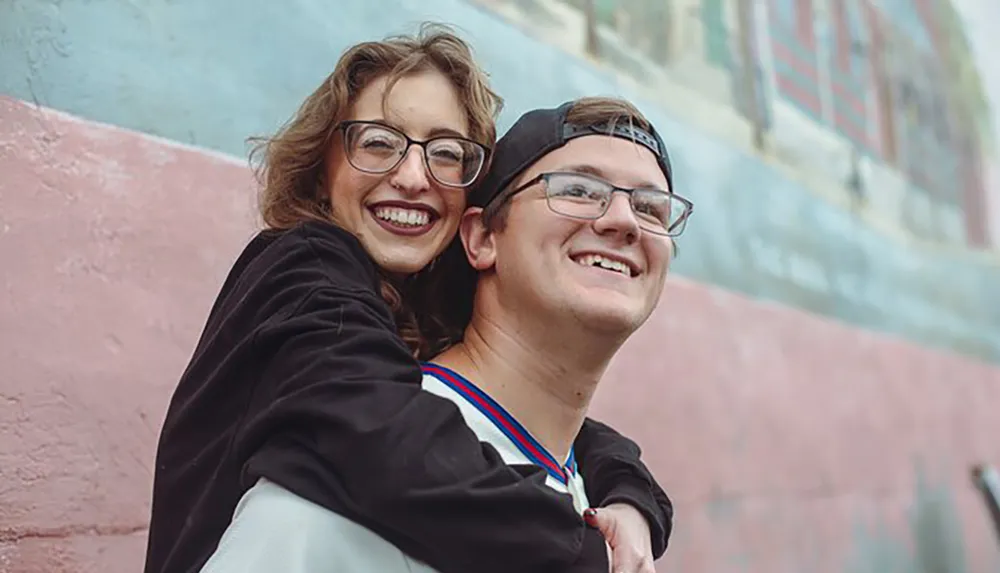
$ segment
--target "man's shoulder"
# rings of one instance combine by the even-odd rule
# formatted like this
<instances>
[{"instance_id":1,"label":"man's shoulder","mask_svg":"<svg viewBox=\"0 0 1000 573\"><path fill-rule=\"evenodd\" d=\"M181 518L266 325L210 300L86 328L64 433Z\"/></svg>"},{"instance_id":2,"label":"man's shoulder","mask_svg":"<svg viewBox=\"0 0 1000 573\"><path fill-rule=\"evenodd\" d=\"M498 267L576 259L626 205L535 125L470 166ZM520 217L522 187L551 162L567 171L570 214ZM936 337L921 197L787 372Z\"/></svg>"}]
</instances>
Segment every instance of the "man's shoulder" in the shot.
<instances>
[{"instance_id":1,"label":"man's shoulder","mask_svg":"<svg viewBox=\"0 0 1000 573\"><path fill-rule=\"evenodd\" d=\"M473 383L454 371L435 363L424 363L422 367L423 374L422 389L454 403L459 410L466 424L470 428L480 441L491 445L499 452L503 460L509 465L531 463L523 456L498 422L495 413L491 411L493 404L491 400L478 390L473 388Z\"/></svg>"},{"instance_id":2,"label":"man's shoulder","mask_svg":"<svg viewBox=\"0 0 1000 573\"><path fill-rule=\"evenodd\" d=\"M421 363L422 375L422 389L454 403L459 407L468 424L469 413L468 408L473 405L455 388L460 376L450 370L432 362Z\"/></svg>"}]
</instances>

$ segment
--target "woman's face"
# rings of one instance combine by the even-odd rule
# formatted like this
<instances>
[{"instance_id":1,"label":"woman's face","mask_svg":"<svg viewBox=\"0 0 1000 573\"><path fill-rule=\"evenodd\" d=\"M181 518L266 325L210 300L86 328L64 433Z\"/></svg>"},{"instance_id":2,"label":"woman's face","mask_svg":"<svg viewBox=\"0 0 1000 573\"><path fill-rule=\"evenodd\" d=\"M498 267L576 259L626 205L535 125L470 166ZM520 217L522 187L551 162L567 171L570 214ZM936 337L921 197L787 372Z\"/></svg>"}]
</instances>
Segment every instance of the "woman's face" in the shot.
<instances>
[{"instance_id":1,"label":"woman's face","mask_svg":"<svg viewBox=\"0 0 1000 573\"><path fill-rule=\"evenodd\" d=\"M378 265L389 273L405 275L419 271L438 255L453 238L466 205L466 188L444 186L438 179L448 180L455 172L448 172L446 163L462 155L476 152L471 147L443 140L430 151L438 180L428 170L423 148L418 145L405 146L403 135L418 141L444 136L468 137L468 121L455 88L445 76L434 69L400 77L385 99L386 78L376 79L361 91L348 119L379 124L357 124L343 129L335 135L326 162L326 183L335 222L356 236ZM406 150L398 165L385 173L370 173L390 164L400 155L391 153L393 148Z\"/></svg>"}]
</instances>

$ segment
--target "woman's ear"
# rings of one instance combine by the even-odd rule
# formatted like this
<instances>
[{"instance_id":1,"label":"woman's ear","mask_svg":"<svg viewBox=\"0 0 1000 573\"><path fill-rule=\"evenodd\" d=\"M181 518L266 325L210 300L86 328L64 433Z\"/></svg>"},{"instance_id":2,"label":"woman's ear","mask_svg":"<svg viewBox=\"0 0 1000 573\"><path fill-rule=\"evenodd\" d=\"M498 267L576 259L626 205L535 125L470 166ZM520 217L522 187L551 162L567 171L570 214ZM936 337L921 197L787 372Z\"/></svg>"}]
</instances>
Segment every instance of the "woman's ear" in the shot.
<instances>
[{"instance_id":1,"label":"woman's ear","mask_svg":"<svg viewBox=\"0 0 1000 573\"><path fill-rule=\"evenodd\" d=\"M494 237L492 232L486 228L482 218L483 209L479 207L470 207L464 213L460 222L459 231L468 262L477 271L487 270L493 266L495 259Z\"/></svg>"}]
</instances>

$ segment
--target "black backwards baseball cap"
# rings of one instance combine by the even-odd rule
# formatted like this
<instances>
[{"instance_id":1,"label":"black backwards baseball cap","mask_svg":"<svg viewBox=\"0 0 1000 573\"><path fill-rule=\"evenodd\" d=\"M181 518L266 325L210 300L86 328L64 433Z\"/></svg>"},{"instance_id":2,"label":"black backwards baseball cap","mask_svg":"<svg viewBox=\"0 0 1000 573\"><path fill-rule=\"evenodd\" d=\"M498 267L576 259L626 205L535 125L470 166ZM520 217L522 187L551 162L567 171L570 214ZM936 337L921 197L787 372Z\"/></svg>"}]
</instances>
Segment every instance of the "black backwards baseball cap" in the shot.
<instances>
[{"instance_id":1,"label":"black backwards baseball cap","mask_svg":"<svg viewBox=\"0 0 1000 573\"><path fill-rule=\"evenodd\" d=\"M649 130L642 129L630 122L620 122L591 126L579 126L569 123L566 119L575 102L570 101L556 108L534 110L523 114L497 143L489 170L481 183L469 195L469 206L485 207L493 200L518 176L546 154L563 146L572 139L589 135L604 135L622 138L643 145L653 153L671 188L673 184L671 166L666 146L651 124Z\"/></svg>"}]
</instances>

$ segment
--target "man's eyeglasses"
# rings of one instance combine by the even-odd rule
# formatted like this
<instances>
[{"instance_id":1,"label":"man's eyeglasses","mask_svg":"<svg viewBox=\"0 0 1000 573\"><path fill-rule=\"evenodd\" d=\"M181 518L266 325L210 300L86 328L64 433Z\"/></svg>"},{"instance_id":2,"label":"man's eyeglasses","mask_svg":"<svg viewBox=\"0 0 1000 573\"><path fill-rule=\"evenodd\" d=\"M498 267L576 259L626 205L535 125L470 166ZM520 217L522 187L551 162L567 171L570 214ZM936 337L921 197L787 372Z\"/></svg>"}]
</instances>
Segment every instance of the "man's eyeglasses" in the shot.
<instances>
[{"instance_id":1,"label":"man's eyeglasses","mask_svg":"<svg viewBox=\"0 0 1000 573\"><path fill-rule=\"evenodd\" d=\"M335 129L343 131L346 156L352 166L362 172L377 174L389 172L399 165L412 145L420 145L429 174L441 185L452 187L467 187L475 181L483 167L488 151L483 145L467 139L451 136L435 137L425 141L417 141L396 129L377 122L361 121L343 121Z\"/></svg>"},{"instance_id":2,"label":"man's eyeglasses","mask_svg":"<svg viewBox=\"0 0 1000 573\"><path fill-rule=\"evenodd\" d=\"M582 219L599 219L607 212L615 192L622 192L628 195L632 209L642 229L654 234L676 237L682 233L693 208L693 202L665 190L648 188L629 189L617 187L602 179L585 174L570 172L551 172L541 174L515 189L507 195L506 199L540 182L544 184L547 203L551 211L565 216Z\"/></svg>"}]
</instances>

